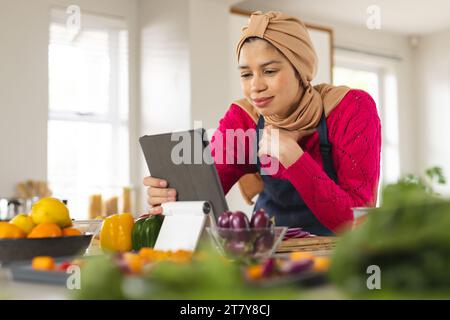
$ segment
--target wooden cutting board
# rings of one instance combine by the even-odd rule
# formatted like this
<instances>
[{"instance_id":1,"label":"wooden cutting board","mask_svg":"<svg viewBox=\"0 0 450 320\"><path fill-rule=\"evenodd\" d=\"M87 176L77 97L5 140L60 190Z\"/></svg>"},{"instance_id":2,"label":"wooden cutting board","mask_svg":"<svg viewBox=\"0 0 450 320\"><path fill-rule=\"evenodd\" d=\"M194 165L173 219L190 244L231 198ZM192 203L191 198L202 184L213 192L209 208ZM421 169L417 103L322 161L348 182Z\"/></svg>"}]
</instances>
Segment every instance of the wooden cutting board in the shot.
<instances>
[{"instance_id":1,"label":"wooden cutting board","mask_svg":"<svg viewBox=\"0 0 450 320\"><path fill-rule=\"evenodd\" d=\"M318 237L298 238L292 238L281 242L277 249L277 253L281 253L299 251L309 251L313 252L322 251L320 252L327 251L331 251L335 248L338 238L336 237L322 237L316 236Z\"/></svg>"}]
</instances>

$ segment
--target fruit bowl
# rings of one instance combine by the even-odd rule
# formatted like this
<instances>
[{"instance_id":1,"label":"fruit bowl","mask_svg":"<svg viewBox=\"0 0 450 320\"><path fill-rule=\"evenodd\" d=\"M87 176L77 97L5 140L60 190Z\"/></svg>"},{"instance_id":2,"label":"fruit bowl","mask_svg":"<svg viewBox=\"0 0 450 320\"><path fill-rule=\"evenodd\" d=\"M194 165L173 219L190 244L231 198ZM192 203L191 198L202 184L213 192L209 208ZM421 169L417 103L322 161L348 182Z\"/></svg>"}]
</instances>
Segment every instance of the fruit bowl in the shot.
<instances>
[{"instance_id":1,"label":"fruit bowl","mask_svg":"<svg viewBox=\"0 0 450 320\"><path fill-rule=\"evenodd\" d=\"M47 256L56 257L69 256L81 254L89 247L92 239L92 234L86 234L88 235L47 238L39 238L31 239L27 238L9 239L0 239L0 264L8 263L14 261L29 260L36 256Z\"/></svg>"},{"instance_id":2,"label":"fruit bowl","mask_svg":"<svg viewBox=\"0 0 450 320\"><path fill-rule=\"evenodd\" d=\"M219 250L225 255L233 259L243 260L256 260L269 258L275 253L276 249L282 240L288 228L286 227L276 227L272 226L267 228L248 228L242 229L220 228L207 228L208 233L210 234Z\"/></svg>"}]
</instances>

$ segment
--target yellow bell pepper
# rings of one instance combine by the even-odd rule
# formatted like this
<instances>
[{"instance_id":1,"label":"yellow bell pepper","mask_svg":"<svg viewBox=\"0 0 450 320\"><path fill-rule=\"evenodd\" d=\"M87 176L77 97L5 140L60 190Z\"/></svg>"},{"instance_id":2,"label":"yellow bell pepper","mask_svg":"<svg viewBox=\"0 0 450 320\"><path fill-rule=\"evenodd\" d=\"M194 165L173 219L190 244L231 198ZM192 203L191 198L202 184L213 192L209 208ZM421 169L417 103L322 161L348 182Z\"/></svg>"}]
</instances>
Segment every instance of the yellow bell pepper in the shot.
<instances>
[{"instance_id":1,"label":"yellow bell pepper","mask_svg":"<svg viewBox=\"0 0 450 320\"><path fill-rule=\"evenodd\" d=\"M100 244L102 249L106 251L110 251L117 252L115 251L124 252L132 250L132 231L134 223L134 217L129 213L122 213L109 216L104 219L100 235Z\"/></svg>"}]
</instances>

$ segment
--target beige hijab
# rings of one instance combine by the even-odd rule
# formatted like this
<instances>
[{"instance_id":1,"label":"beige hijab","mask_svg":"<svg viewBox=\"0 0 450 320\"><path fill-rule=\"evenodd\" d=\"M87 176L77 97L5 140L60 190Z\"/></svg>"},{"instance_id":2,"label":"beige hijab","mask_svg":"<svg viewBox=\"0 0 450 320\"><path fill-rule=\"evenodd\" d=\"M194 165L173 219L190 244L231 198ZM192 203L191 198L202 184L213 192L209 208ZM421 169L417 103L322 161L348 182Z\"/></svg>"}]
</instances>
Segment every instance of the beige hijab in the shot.
<instances>
[{"instance_id":1,"label":"beige hijab","mask_svg":"<svg viewBox=\"0 0 450 320\"><path fill-rule=\"evenodd\" d=\"M265 39L275 47L288 59L299 74L304 91L298 106L293 106L284 118L277 115L265 116L265 123L287 130L305 130L317 128L323 111L327 117L335 106L337 106L350 89L344 86L333 86L329 84L321 84L314 86L311 83L317 72L318 59L306 26L299 20L280 12L268 12L264 14L258 10L251 15L248 25L242 28L242 34L237 46L236 54L238 59L242 47L246 39L250 37L257 37ZM246 201L251 205L253 196L262 191L263 187L261 176L252 174L242 177L239 181L239 187ZM245 99L234 102L244 109L256 122L259 116L257 110Z\"/></svg>"}]
</instances>

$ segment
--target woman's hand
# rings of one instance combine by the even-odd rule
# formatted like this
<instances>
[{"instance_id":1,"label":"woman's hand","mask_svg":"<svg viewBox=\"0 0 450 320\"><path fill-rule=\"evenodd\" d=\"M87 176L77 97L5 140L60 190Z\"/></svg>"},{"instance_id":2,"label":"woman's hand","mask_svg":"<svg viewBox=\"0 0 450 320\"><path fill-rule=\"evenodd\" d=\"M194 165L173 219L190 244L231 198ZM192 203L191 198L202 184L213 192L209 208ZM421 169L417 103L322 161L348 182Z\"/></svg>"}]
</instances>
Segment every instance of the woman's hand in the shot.
<instances>
[{"instance_id":1,"label":"woman's hand","mask_svg":"<svg viewBox=\"0 0 450 320\"><path fill-rule=\"evenodd\" d=\"M176 201L176 195L177 193L175 189L171 188L167 188L168 184L165 180L149 176L144 178L143 184L148 187L147 194L148 195L147 200L148 204L151 206L150 210L150 214L162 214L162 209L161 204L167 202Z\"/></svg>"},{"instance_id":2,"label":"woman's hand","mask_svg":"<svg viewBox=\"0 0 450 320\"><path fill-rule=\"evenodd\" d=\"M258 156L267 155L277 158L284 167L287 168L298 160L303 153L303 151L298 143L302 138L311 134L316 130L312 129L303 131L290 131L283 129L277 128L271 125L265 127L261 138L259 142L259 149Z\"/></svg>"}]
</instances>

